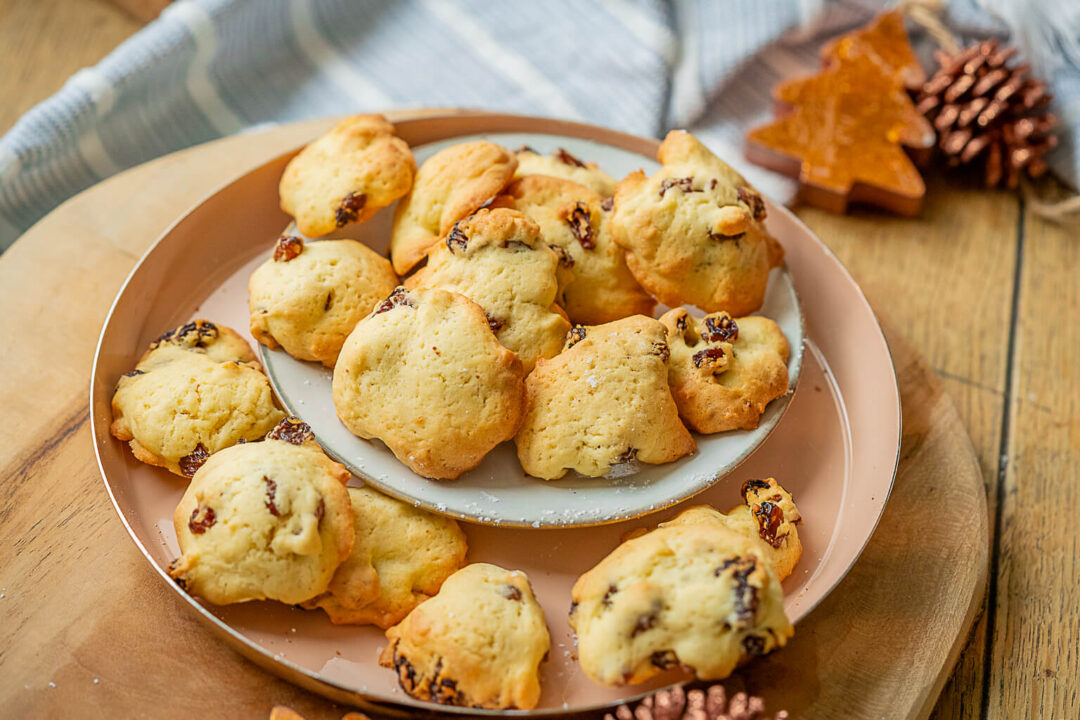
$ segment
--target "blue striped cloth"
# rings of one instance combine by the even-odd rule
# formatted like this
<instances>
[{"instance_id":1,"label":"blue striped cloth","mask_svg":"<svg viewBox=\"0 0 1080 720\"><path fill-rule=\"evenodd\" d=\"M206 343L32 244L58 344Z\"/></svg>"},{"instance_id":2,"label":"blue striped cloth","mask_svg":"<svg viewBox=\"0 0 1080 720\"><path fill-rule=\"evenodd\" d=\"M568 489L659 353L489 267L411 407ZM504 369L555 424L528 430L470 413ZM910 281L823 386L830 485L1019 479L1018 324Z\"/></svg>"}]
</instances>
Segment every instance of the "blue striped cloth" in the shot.
<instances>
[{"instance_id":1,"label":"blue striped cloth","mask_svg":"<svg viewBox=\"0 0 1080 720\"><path fill-rule=\"evenodd\" d=\"M168 152L266 124L398 107L464 106L586 121L637 134L658 136L671 127L689 127L770 194L783 200L793 190L789 182L741 161L744 130L771 116L770 88L780 80L818 67L817 49L826 38L870 20L886 4L880 0L607 0L502 1L452 0L180 0L95 66L78 71L57 94L30 110L0 141L0 251L58 203L107 176ZM1069 0L954 0L949 6L954 29L977 38L1008 29L978 4L1015 23L1038 15L1048 26L1080 28L1080 4ZM1060 114L1071 129L1080 129L1080 63L1075 32L1045 53ZM1063 150L1053 157L1055 170L1075 183L1078 172L1071 132L1066 134ZM1036 31L1026 40L1045 48ZM1020 4L1039 12L1012 13Z\"/></svg>"}]
</instances>

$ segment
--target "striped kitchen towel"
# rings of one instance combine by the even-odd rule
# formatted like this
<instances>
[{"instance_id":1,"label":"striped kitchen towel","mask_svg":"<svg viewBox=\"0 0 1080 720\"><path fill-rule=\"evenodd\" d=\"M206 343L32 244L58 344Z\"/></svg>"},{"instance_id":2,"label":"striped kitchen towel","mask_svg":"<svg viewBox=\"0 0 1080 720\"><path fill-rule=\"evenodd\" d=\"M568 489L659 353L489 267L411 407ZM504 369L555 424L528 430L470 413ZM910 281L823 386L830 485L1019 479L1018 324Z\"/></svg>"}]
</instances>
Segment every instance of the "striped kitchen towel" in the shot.
<instances>
[{"instance_id":1,"label":"striped kitchen towel","mask_svg":"<svg viewBox=\"0 0 1080 720\"><path fill-rule=\"evenodd\" d=\"M77 72L58 93L26 113L0 141L0 251L8 246L28 227L63 200L111 174L171 151L266 124L398 107L453 106L499 110L585 121L654 137L673 127L689 127L775 198L789 197L792 188L785 180L742 162L741 141L746 128L767 118L771 110L770 89L777 81L816 68L818 47L828 37L868 21L888 3L880 0L501 0L180 0L96 65ZM1078 166L1071 137L1080 127L1079 3L1068 0L952 0L949 16L954 30L972 36L1001 35L1018 26L1012 41L1040 47L1043 74L1050 78L1067 133L1052 166L1075 184Z\"/></svg>"}]
</instances>

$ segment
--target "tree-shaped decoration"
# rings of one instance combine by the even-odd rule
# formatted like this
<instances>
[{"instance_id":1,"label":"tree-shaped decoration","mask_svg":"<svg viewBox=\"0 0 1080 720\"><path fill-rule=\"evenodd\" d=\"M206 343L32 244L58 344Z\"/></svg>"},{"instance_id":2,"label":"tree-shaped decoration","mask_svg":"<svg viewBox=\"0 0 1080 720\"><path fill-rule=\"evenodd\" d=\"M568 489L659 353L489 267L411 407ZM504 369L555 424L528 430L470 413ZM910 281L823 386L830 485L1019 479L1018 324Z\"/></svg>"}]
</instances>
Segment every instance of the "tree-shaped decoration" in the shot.
<instances>
[{"instance_id":1,"label":"tree-shaped decoration","mask_svg":"<svg viewBox=\"0 0 1080 720\"><path fill-rule=\"evenodd\" d=\"M850 201L871 204L908 216L920 212L926 186L905 147L923 155L933 147L936 135L926 118L916 109L905 88L918 87L926 79L912 51L899 13L890 11L865 28L837 39L823 49L824 70L815 76L783 83L774 88L778 120L749 131L746 156L753 162L799 179L801 200L834 212L843 212Z\"/></svg>"}]
</instances>

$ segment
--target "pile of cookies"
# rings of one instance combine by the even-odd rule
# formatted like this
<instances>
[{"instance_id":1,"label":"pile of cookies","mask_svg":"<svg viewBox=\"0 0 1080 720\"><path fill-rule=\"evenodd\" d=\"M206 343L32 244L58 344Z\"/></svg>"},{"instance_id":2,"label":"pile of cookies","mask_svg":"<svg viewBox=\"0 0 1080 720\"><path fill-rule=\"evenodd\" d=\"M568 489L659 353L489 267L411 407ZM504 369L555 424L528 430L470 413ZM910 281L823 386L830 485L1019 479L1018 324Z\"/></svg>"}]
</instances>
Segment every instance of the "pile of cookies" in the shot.
<instances>
[{"instance_id":1,"label":"pile of cookies","mask_svg":"<svg viewBox=\"0 0 1080 720\"><path fill-rule=\"evenodd\" d=\"M774 321L750 314L762 305L770 269L781 263L784 251L764 227L765 203L748 183L686 132L672 132L660 147L661 170L650 178L640 171L619 181L562 149L550 156L482 141L452 145L416 167L410 149L382 116L355 116L309 145L290 162L280 183L282 207L294 217L299 234L283 235L249 281L251 333L261 344L333 368L333 400L341 422L358 437L379 439L408 467L422 476L450 481L475 466L498 444L513 439L524 471L543 480L573 472L602 477L624 462L666 463L695 451L694 435L756 427L766 404L788 391L788 342ZM534 708L540 697L540 668L551 646L545 615L524 572L467 561L467 537L455 521L414 508L367 487L349 487L350 473L324 453L306 423L281 411L250 347L234 330L198 319L161 335L116 386L111 433L129 443L135 457L190 481L173 517L181 553L168 572L183 589L216 605L268 599L326 613L333 623L378 625L389 641L380 658L411 696L434 702L485 708ZM724 678L740 663L784 645L791 635L780 584L800 558L799 512L787 491L770 478L745 484L742 504L725 514L707 506L693 507L649 532L629 537L575 583L569 612L583 672L603 686L636 683L680 666L702 679ZM396 201L389 260L351 238L311 240L362 222ZM654 319L657 300L674 308ZM708 313L697 318L683 306L694 305Z\"/></svg>"}]
</instances>

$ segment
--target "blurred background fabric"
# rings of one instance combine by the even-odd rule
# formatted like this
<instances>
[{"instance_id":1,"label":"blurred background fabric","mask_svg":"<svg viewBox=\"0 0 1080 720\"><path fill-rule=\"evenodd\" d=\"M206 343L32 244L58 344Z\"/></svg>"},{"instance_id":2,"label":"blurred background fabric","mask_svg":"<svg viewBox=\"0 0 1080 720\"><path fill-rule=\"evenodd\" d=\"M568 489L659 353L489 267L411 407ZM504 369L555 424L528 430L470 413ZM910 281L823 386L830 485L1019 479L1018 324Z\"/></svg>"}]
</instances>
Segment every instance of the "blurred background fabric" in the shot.
<instances>
[{"instance_id":1,"label":"blurred background fabric","mask_svg":"<svg viewBox=\"0 0 1080 720\"><path fill-rule=\"evenodd\" d=\"M632 133L658 137L671 128L689 128L769 194L781 200L791 197L794 184L742 160L742 138L747 128L772 116L771 88L779 81L816 70L820 45L830 37L865 23L892 4L881 0L501 0L180 0L96 65L75 73L60 91L25 114L0 141L0 252L55 205L116 172L167 153L233 133L258 130L269 124L401 107L452 106L506 111L593 123ZM1075 0L951 0L944 20L963 42L993 36L1007 38L1050 84L1061 127L1059 148L1049 159L1053 171L1075 187L1080 173L1074 138L1080 130L1080 3ZM929 69L934 43L916 29L912 39Z\"/></svg>"}]
</instances>

